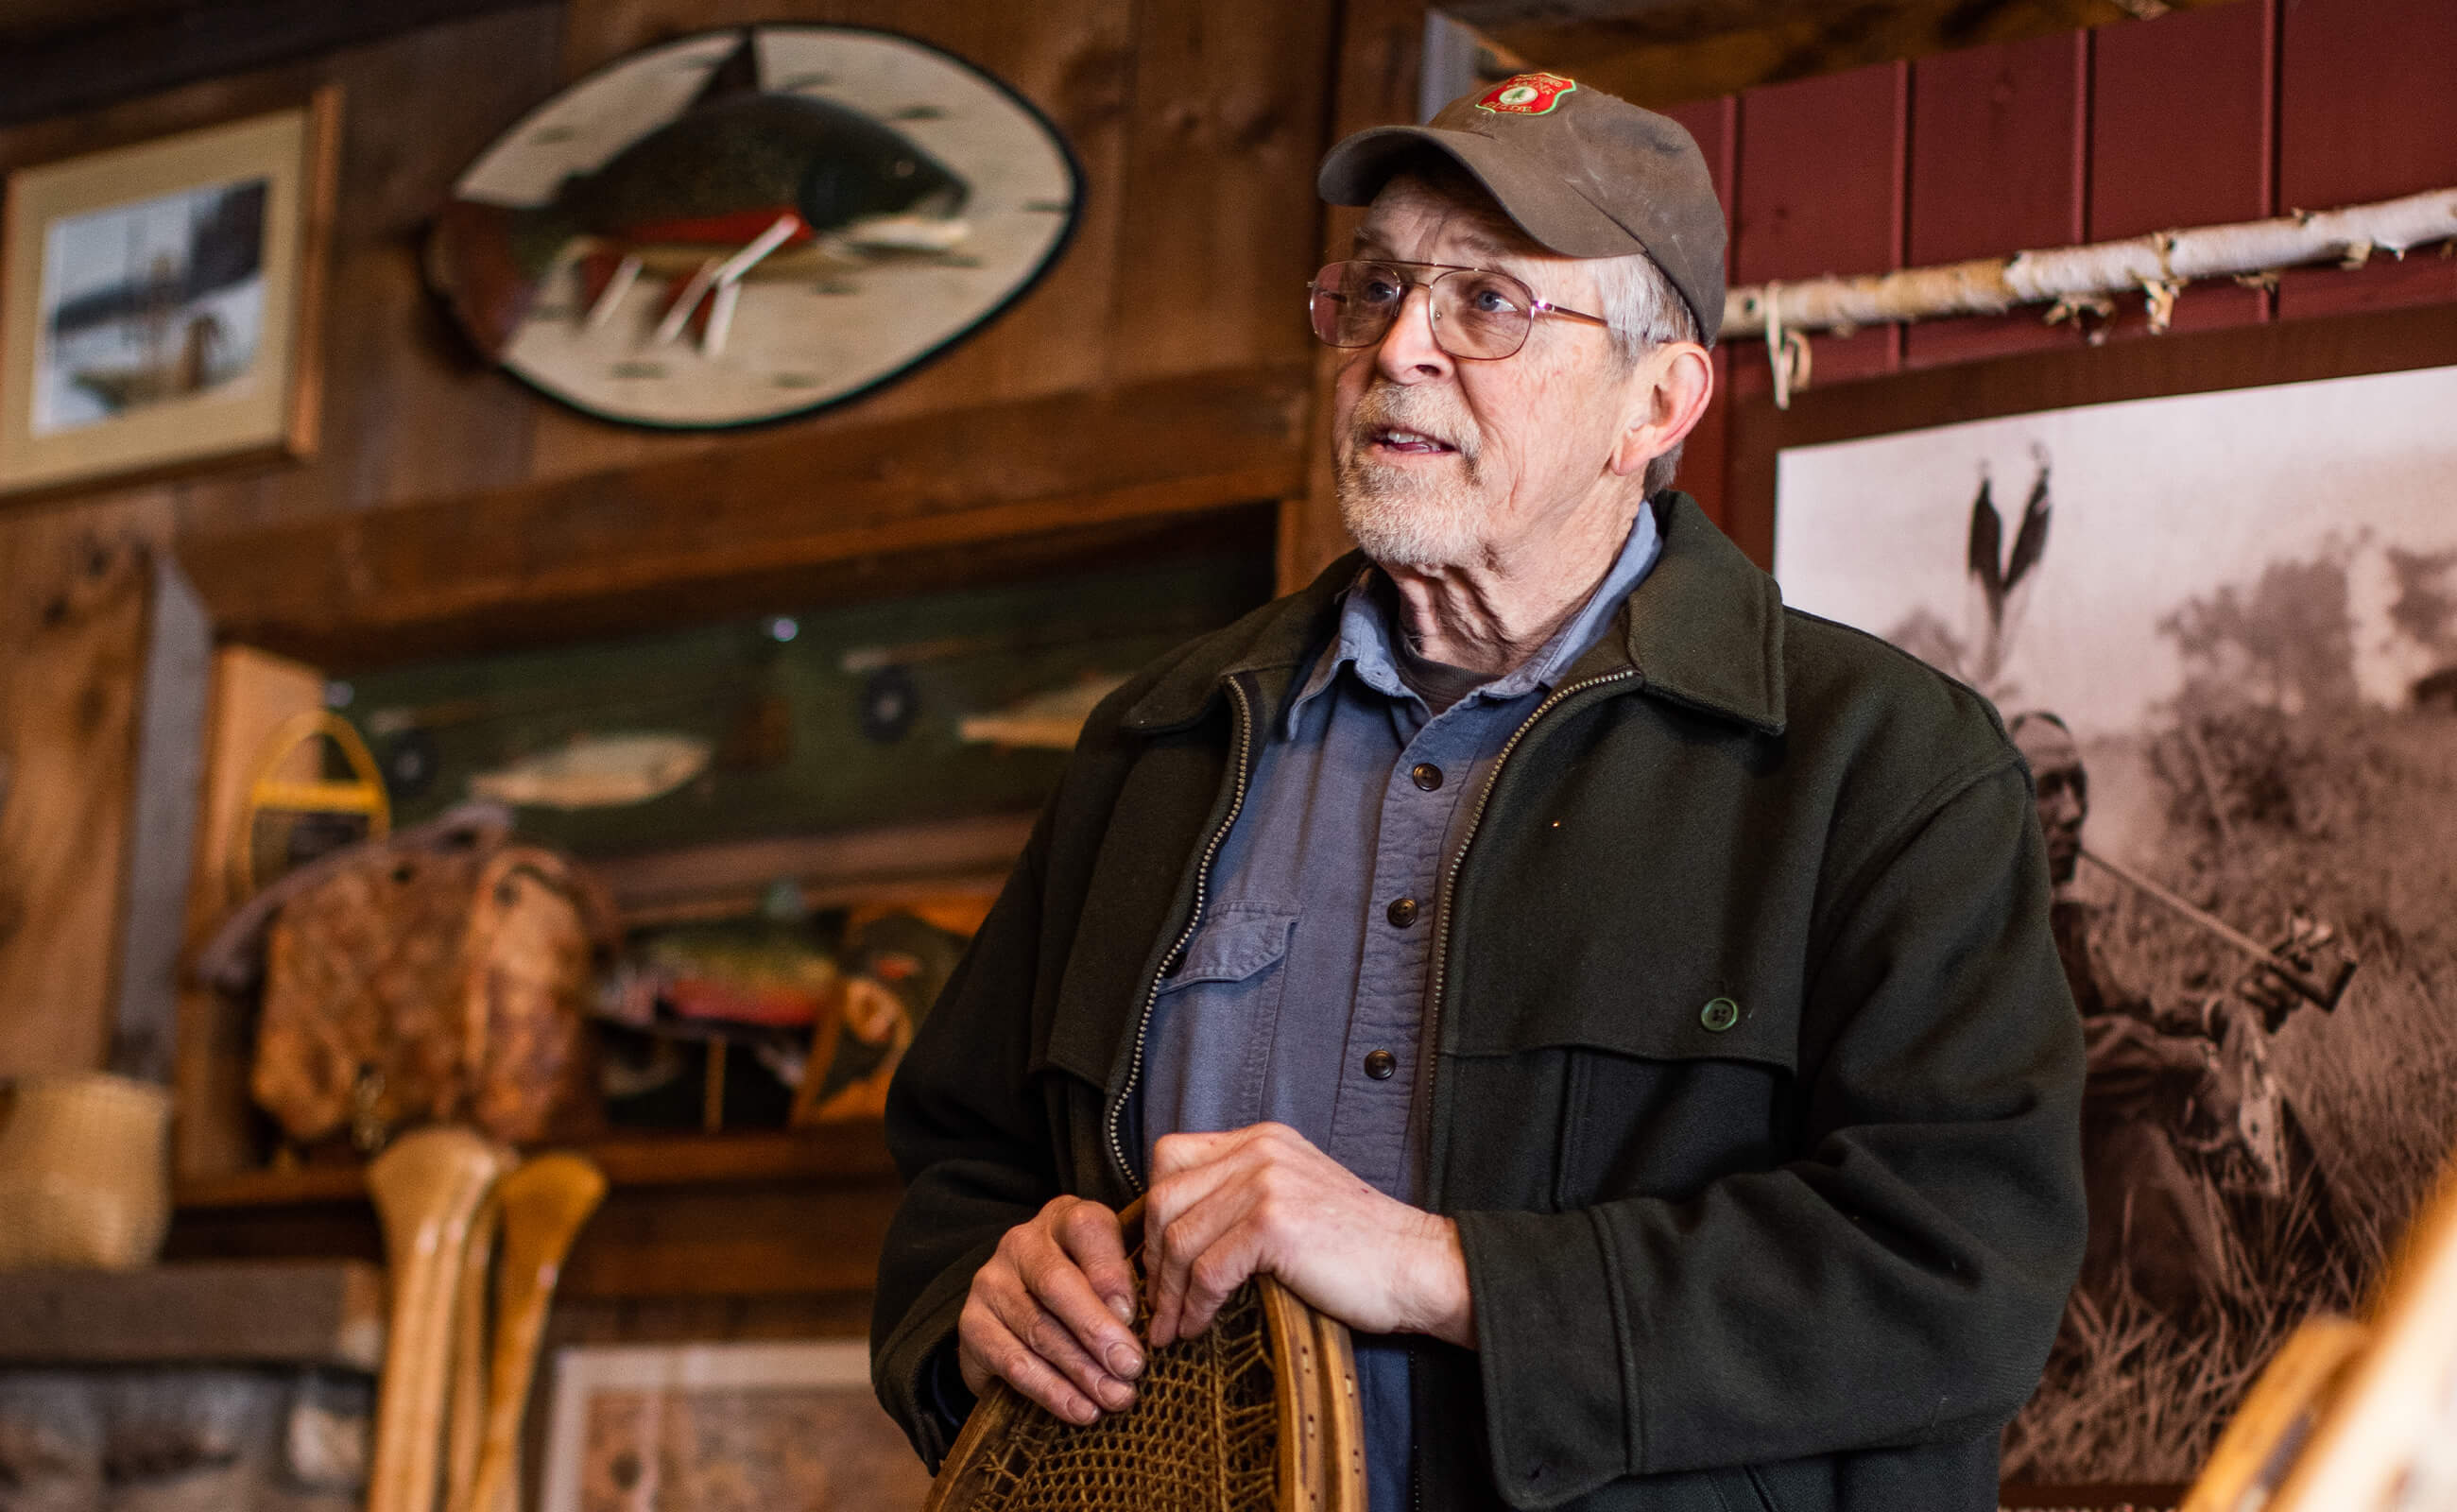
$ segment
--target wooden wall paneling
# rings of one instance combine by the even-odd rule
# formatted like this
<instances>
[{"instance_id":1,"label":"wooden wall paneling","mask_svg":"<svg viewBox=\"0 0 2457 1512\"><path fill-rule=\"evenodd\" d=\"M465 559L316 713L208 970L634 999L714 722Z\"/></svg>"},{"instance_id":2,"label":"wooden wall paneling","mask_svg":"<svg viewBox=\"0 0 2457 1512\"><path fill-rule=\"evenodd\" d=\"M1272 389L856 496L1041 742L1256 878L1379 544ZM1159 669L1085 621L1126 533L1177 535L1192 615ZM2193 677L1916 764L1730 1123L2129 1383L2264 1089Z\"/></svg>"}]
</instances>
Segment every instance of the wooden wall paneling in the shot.
<instances>
[{"instance_id":1,"label":"wooden wall paneling","mask_svg":"<svg viewBox=\"0 0 2457 1512\"><path fill-rule=\"evenodd\" d=\"M1912 65L1906 257L1910 266L1920 266L2078 242L2084 238L2087 33L2076 32L1924 58ZM2001 318L1966 318L1915 324L1905 331L1905 364L1921 366L2068 344L2080 340L2074 326L2047 327L2037 310L2018 310Z\"/></svg>"},{"instance_id":2,"label":"wooden wall paneling","mask_svg":"<svg viewBox=\"0 0 2457 1512\"><path fill-rule=\"evenodd\" d=\"M102 1069L109 1042L151 570L149 551L164 549L170 521L164 500L156 491L95 504L0 514L0 1076Z\"/></svg>"},{"instance_id":3,"label":"wooden wall paneling","mask_svg":"<svg viewBox=\"0 0 2457 1512\"><path fill-rule=\"evenodd\" d=\"M471 155L552 87L558 8L535 5L406 34L285 70L226 80L125 105L110 113L118 130L161 130L298 102L319 84L341 90L341 171L323 307L323 442L316 458L301 464L192 479L175 490L182 533L238 529L444 491L463 491L518 481L526 471L532 401L518 385L476 363L425 290L421 266L425 223Z\"/></svg>"},{"instance_id":4,"label":"wooden wall paneling","mask_svg":"<svg viewBox=\"0 0 2457 1512\"><path fill-rule=\"evenodd\" d=\"M2235 4L2089 33L2093 48L2088 238L2102 241L2171 229L2255 219L2271 213L2276 0L2241 0ZM2171 328L2178 332L2258 321L2269 312L2266 293L2205 280L2178 300ZM2124 298L2110 334L2134 337L2149 330L2140 297Z\"/></svg>"},{"instance_id":5,"label":"wooden wall paneling","mask_svg":"<svg viewBox=\"0 0 2457 1512\"><path fill-rule=\"evenodd\" d=\"M1234 364L1310 356L1312 342L1305 321L1303 286L1318 265L1320 206L1312 183L1320 155L1333 10L1314 0L1249 0L1231 6L1210 0L1140 0L1136 21L1130 136L1121 189L1125 208L1108 335L1112 372L1123 378L1176 374Z\"/></svg>"},{"instance_id":6,"label":"wooden wall paneling","mask_svg":"<svg viewBox=\"0 0 2457 1512\"><path fill-rule=\"evenodd\" d=\"M1010 538L1196 513L1295 492L1301 482L1306 367L1286 364L1147 383L1121 390L1006 402L837 433L790 427L708 453L604 474L542 482L183 542L182 559L227 636L342 668L650 624L680 612L731 616L812 603L811 577L827 567L947 548L990 551Z\"/></svg>"},{"instance_id":7,"label":"wooden wall paneling","mask_svg":"<svg viewBox=\"0 0 2457 1512\"><path fill-rule=\"evenodd\" d=\"M66 0L55 14L74 18L63 27L10 7L7 36L0 36L0 75L10 79L10 90L0 97L0 122L27 121L91 112L132 97L219 75L250 72L535 0L391 0L384 5L350 6L324 0L257 0L244 4L114 4L92 0Z\"/></svg>"},{"instance_id":8,"label":"wooden wall paneling","mask_svg":"<svg viewBox=\"0 0 2457 1512\"><path fill-rule=\"evenodd\" d=\"M1001 79L1049 116L1075 154L1083 179L1079 220L1069 244L1029 294L964 342L877 393L787 425L799 431L833 432L1006 398L1025 398L1096 385L1109 371L1106 321L1117 266L1134 55L1135 0L1085 0L1056 13L1028 7L967 5L958 0L867 0L854 4L681 3L677 0L572 0L567 13L564 73L572 78L672 36L727 25L797 21L859 24L908 34L955 53ZM546 400L537 404L531 476L555 478L722 449L734 439L705 433L662 433L607 424Z\"/></svg>"},{"instance_id":9,"label":"wooden wall paneling","mask_svg":"<svg viewBox=\"0 0 2457 1512\"><path fill-rule=\"evenodd\" d=\"M2280 208L2322 210L2457 184L2457 11L2450 0L2283 0L2278 128ZM2308 269L2286 272L2278 296L2281 319L2457 300L2457 263L2442 245L2393 262L2380 256L2359 270Z\"/></svg>"},{"instance_id":10,"label":"wooden wall paneling","mask_svg":"<svg viewBox=\"0 0 2457 1512\"><path fill-rule=\"evenodd\" d=\"M1356 129L1417 119L1426 0L1345 0L1339 7L1330 84L1330 119L1319 144L1324 150ZM1312 399L1304 457L1307 472L1302 493L1292 492L1281 508L1277 582L1283 593L1300 588L1353 545L1339 520L1330 451L1331 396L1333 382L1348 354L1315 346ZM1322 207L1317 264L1346 256L1360 213L1352 208Z\"/></svg>"},{"instance_id":11,"label":"wooden wall paneling","mask_svg":"<svg viewBox=\"0 0 2457 1512\"><path fill-rule=\"evenodd\" d=\"M1715 394L1706 412L1685 442L1676 485L1695 497L1711 519L1721 520L1725 487L1731 373L1730 354L1719 346L1713 353ZM1726 96L1671 107L1664 113L1682 124L1698 143L1724 208L1728 231L1735 213L1736 167L1740 137L1738 98ZM1731 270L1730 243L1727 238L1725 267L1727 280Z\"/></svg>"},{"instance_id":12,"label":"wooden wall paneling","mask_svg":"<svg viewBox=\"0 0 2457 1512\"><path fill-rule=\"evenodd\" d=\"M1739 201L1734 208L1733 281L1740 284L1887 271L1902 266L1910 66L1897 63L1754 90L1740 98ZM1903 328L1890 325L1848 336L1814 338L1812 383L1841 382L1892 371L1899 365ZM1771 390L1764 342L1751 342L1733 355L1735 394L1758 394Z\"/></svg>"}]
</instances>

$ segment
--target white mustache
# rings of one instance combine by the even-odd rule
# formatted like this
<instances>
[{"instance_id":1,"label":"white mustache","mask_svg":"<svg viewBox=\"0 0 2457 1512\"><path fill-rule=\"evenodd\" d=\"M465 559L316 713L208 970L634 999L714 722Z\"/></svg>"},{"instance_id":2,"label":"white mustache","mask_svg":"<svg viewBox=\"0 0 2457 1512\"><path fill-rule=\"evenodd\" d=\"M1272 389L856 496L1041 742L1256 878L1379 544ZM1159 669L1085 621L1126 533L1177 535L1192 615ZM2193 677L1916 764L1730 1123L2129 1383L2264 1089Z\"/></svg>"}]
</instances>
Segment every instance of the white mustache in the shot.
<instances>
[{"instance_id":1,"label":"white mustache","mask_svg":"<svg viewBox=\"0 0 2457 1512\"><path fill-rule=\"evenodd\" d=\"M1396 429L1413 431L1435 439L1455 448L1462 458L1473 461L1480 448L1480 435L1475 423L1455 402L1427 388L1377 383L1361 397L1351 420L1351 444L1359 449L1371 444L1374 431Z\"/></svg>"}]
</instances>

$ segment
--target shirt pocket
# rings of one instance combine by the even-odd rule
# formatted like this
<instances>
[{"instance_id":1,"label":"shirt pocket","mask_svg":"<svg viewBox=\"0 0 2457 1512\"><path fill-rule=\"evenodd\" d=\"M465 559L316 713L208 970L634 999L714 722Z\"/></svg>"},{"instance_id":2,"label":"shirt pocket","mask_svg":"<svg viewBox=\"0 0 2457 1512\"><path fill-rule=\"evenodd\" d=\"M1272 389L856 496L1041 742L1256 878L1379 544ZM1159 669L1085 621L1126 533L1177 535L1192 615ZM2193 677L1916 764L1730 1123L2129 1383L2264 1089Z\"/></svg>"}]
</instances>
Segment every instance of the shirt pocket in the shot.
<instances>
[{"instance_id":1,"label":"shirt pocket","mask_svg":"<svg viewBox=\"0 0 2457 1512\"><path fill-rule=\"evenodd\" d=\"M1160 989L1166 995L1199 984L1242 982L1257 976L1285 960L1297 918L1296 911L1241 902L1216 903L1178 960L1165 975Z\"/></svg>"},{"instance_id":2,"label":"shirt pocket","mask_svg":"<svg viewBox=\"0 0 2457 1512\"><path fill-rule=\"evenodd\" d=\"M1146 1053L1149 1077L1144 1112L1147 1140L1169 1132L1240 1128L1259 1121L1285 988L1286 964L1298 916L1292 909L1232 901L1214 904L1160 984Z\"/></svg>"}]
</instances>

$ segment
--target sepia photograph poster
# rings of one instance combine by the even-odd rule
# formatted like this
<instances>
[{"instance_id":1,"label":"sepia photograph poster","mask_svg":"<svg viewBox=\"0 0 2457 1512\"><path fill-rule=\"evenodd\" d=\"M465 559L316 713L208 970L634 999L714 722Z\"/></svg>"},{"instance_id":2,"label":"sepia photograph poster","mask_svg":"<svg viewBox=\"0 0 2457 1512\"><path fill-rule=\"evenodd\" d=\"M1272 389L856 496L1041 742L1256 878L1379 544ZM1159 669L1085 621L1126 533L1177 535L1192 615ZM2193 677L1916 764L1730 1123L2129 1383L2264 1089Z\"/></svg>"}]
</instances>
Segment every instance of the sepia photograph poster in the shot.
<instances>
[{"instance_id":1,"label":"sepia photograph poster","mask_svg":"<svg viewBox=\"0 0 2457 1512\"><path fill-rule=\"evenodd\" d=\"M2185 1481L2271 1353L2308 1314L2355 1309L2457 1133L2457 371L2439 368L2099 404L1785 450L1779 458L1774 567L1787 604L1889 639L1992 698L2032 767L2056 895L2054 922L2088 1051L2083 1133L2091 1224L2087 1259L2037 1395L2006 1434L2004 1474L2024 1481Z\"/></svg>"}]
</instances>

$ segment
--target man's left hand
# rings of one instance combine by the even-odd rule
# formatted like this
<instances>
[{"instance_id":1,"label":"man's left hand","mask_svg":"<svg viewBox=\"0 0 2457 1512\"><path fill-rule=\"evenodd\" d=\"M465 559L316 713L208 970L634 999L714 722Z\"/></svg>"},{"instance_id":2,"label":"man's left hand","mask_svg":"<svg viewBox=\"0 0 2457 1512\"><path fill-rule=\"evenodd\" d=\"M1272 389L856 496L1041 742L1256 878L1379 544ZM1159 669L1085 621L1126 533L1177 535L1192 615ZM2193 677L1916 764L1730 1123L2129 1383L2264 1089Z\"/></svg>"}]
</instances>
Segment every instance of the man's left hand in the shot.
<instances>
[{"instance_id":1,"label":"man's left hand","mask_svg":"<svg viewBox=\"0 0 2457 1512\"><path fill-rule=\"evenodd\" d=\"M1284 1125L1262 1124L1226 1132L1172 1134L1157 1140L1146 1210L1146 1261L1153 1307L1148 1342L1156 1348L1205 1330L1232 1292L1254 1274L1270 1274L1312 1307L1366 1334L1421 1333L1473 1348L1475 1322L1456 1224L1385 1196Z\"/></svg>"}]
</instances>

